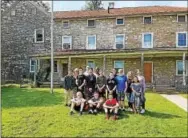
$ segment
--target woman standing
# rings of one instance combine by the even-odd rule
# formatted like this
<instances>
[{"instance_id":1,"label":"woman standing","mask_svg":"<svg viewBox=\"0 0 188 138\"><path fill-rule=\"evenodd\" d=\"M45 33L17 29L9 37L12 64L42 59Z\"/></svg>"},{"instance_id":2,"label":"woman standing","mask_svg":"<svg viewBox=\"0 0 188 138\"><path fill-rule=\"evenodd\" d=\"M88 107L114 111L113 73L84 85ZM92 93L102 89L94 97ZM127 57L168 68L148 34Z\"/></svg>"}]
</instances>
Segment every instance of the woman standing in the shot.
<instances>
[{"instance_id":1,"label":"woman standing","mask_svg":"<svg viewBox=\"0 0 188 138\"><path fill-rule=\"evenodd\" d=\"M141 85L141 105L142 109L140 113L145 113L145 102L146 100L145 95L145 91L146 87L145 80L144 76L142 76L140 70L138 69L136 69L136 74Z\"/></svg>"}]
</instances>

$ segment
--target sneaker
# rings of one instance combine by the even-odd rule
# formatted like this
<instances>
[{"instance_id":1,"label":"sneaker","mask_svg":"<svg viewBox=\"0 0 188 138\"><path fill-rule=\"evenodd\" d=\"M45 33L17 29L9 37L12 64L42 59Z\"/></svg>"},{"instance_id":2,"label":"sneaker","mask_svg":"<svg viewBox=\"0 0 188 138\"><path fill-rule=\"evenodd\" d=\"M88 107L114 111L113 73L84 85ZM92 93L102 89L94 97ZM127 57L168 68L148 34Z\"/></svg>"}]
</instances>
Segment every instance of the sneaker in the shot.
<instances>
[{"instance_id":1,"label":"sneaker","mask_svg":"<svg viewBox=\"0 0 188 138\"><path fill-rule=\"evenodd\" d=\"M94 113L96 115L98 113L96 109L95 108Z\"/></svg>"},{"instance_id":2,"label":"sneaker","mask_svg":"<svg viewBox=\"0 0 188 138\"><path fill-rule=\"evenodd\" d=\"M73 115L75 113L72 111L71 110L70 115Z\"/></svg>"},{"instance_id":3,"label":"sneaker","mask_svg":"<svg viewBox=\"0 0 188 138\"><path fill-rule=\"evenodd\" d=\"M145 109L142 109L140 113L142 114L145 113Z\"/></svg>"},{"instance_id":4,"label":"sneaker","mask_svg":"<svg viewBox=\"0 0 188 138\"><path fill-rule=\"evenodd\" d=\"M80 111L79 113L80 117L82 115L82 111Z\"/></svg>"},{"instance_id":5,"label":"sneaker","mask_svg":"<svg viewBox=\"0 0 188 138\"><path fill-rule=\"evenodd\" d=\"M91 108L88 113L91 114L93 114L93 110Z\"/></svg>"},{"instance_id":6,"label":"sneaker","mask_svg":"<svg viewBox=\"0 0 188 138\"><path fill-rule=\"evenodd\" d=\"M117 116L115 114L112 119L115 120L117 120Z\"/></svg>"}]
</instances>

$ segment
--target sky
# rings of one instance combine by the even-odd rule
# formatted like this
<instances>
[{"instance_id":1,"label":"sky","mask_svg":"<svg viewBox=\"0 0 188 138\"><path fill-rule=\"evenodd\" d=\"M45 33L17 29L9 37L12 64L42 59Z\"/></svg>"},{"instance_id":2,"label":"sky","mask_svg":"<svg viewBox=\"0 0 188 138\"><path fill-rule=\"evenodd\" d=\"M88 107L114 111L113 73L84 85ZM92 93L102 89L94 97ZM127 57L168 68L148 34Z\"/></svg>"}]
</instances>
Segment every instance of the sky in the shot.
<instances>
[{"instance_id":1,"label":"sky","mask_svg":"<svg viewBox=\"0 0 188 138\"><path fill-rule=\"evenodd\" d=\"M103 1L104 8L107 9L108 5L109 2L114 2L115 4L115 8L130 7L147 6L154 6L158 5L163 6L171 6L186 7L188 6L188 2L187 1ZM54 11L64 11L77 10L81 10L82 6L83 8L85 4L85 1L54 1ZM51 4L51 2L49 1L43 1L48 3Z\"/></svg>"}]
</instances>

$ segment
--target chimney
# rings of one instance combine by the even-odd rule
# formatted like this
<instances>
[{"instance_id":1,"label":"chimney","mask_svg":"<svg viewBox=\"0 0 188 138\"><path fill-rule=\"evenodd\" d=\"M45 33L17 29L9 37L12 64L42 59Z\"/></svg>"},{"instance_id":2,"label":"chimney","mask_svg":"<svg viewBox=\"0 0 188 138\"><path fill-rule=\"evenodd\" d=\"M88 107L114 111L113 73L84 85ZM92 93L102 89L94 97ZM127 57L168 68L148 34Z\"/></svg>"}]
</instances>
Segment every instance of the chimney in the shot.
<instances>
[{"instance_id":1,"label":"chimney","mask_svg":"<svg viewBox=\"0 0 188 138\"><path fill-rule=\"evenodd\" d=\"M113 3L115 2L109 2L109 8L112 9L113 9L115 4Z\"/></svg>"}]
</instances>

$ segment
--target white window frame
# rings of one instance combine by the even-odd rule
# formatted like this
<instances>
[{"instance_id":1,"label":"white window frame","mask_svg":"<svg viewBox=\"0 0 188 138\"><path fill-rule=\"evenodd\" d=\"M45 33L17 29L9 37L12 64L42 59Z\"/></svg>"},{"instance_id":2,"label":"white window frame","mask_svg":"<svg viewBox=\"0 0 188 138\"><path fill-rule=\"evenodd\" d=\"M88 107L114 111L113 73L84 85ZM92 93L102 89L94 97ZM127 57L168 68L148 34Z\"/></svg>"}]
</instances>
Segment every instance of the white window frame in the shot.
<instances>
[{"instance_id":1,"label":"white window frame","mask_svg":"<svg viewBox=\"0 0 188 138\"><path fill-rule=\"evenodd\" d=\"M70 45L70 49L72 49L72 36L62 36L62 50L66 50L63 48L64 40L63 42L64 38L65 37L70 37L71 40Z\"/></svg>"},{"instance_id":2,"label":"white window frame","mask_svg":"<svg viewBox=\"0 0 188 138\"><path fill-rule=\"evenodd\" d=\"M31 65L31 61L35 61L35 65L32 65L32 66L36 66L33 68L35 69L36 67L37 64L37 66L36 73L38 69L39 71L40 67L40 60L38 59L30 59L30 72L36 72L34 71L36 70L32 71L31 69Z\"/></svg>"},{"instance_id":3,"label":"white window frame","mask_svg":"<svg viewBox=\"0 0 188 138\"><path fill-rule=\"evenodd\" d=\"M116 47L116 41L117 43L116 38L118 36L123 36L123 48L122 49L126 48L125 47L125 34L116 34L115 36L115 40L114 49L118 49Z\"/></svg>"},{"instance_id":4,"label":"white window frame","mask_svg":"<svg viewBox=\"0 0 188 138\"><path fill-rule=\"evenodd\" d=\"M151 25L153 23L153 19L151 15L147 15L149 16L143 16L143 24L149 24L144 22L145 17L151 17Z\"/></svg>"},{"instance_id":5,"label":"white window frame","mask_svg":"<svg viewBox=\"0 0 188 138\"><path fill-rule=\"evenodd\" d=\"M187 15L185 14L177 14L177 21L178 23L182 23L184 22L179 22L178 20L178 16L185 16L185 22L187 22Z\"/></svg>"},{"instance_id":6,"label":"white window frame","mask_svg":"<svg viewBox=\"0 0 188 138\"><path fill-rule=\"evenodd\" d=\"M147 34L151 34L151 47L149 48L153 48L153 33L151 32L145 32L147 33L142 33L142 48L148 48L144 46L144 36Z\"/></svg>"},{"instance_id":7,"label":"white window frame","mask_svg":"<svg viewBox=\"0 0 188 138\"><path fill-rule=\"evenodd\" d=\"M123 60L114 60L114 66L113 64L114 68L115 69L116 69L115 66L115 62L119 61L123 62L123 72L124 74L125 66L125 61Z\"/></svg>"},{"instance_id":8,"label":"white window frame","mask_svg":"<svg viewBox=\"0 0 188 138\"><path fill-rule=\"evenodd\" d=\"M183 62L183 60L176 60L176 76L183 76L183 74L178 74L178 68L177 64L179 61ZM185 60L185 66L186 74L184 75L188 76L188 68L187 70L188 64L188 60ZM186 62L187 62L187 63L186 64Z\"/></svg>"},{"instance_id":9,"label":"white window frame","mask_svg":"<svg viewBox=\"0 0 188 138\"><path fill-rule=\"evenodd\" d=\"M125 23L125 19L123 18L116 18L116 26L120 26L125 24L124 21ZM117 20L119 19L123 19L123 24L117 24Z\"/></svg>"},{"instance_id":10,"label":"white window frame","mask_svg":"<svg viewBox=\"0 0 188 138\"><path fill-rule=\"evenodd\" d=\"M92 27L90 28L95 27L96 27L96 20L94 19L87 19L87 23L87 27ZM94 22L94 26L88 26L89 25L88 22L90 20L94 20L95 24Z\"/></svg>"},{"instance_id":11,"label":"white window frame","mask_svg":"<svg viewBox=\"0 0 188 138\"><path fill-rule=\"evenodd\" d=\"M184 32L176 32L176 47L188 47L188 41L187 43L188 39L188 34L185 30ZM186 45L184 46L179 46L178 43L178 34L180 33L185 33L186 35Z\"/></svg>"},{"instance_id":12,"label":"white window frame","mask_svg":"<svg viewBox=\"0 0 188 138\"><path fill-rule=\"evenodd\" d=\"M94 63L95 67L94 66L93 70L96 66L95 60L93 60L87 59L86 62L86 66L88 66L88 62L91 61Z\"/></svg>"},{"instance_id":13,"label":"white window frame","mask_svg":"<svg viewBox=\"0 0 188 138\"><path fill-rule=\"evenodd\" d=\"M86 49L89 50L96 50L96 38L97 40L96 35L91 35L87 35L86 44L87 42ZM93 49L89 48L88 41L88 37L93 37L94 36L95 38L95 48Z\"/></svg>"},{"instance_id":14,"label":"white window frame","mask_svg":"<svg viewBox=\"0 0 188 138\"><path fill-rule=\"evenodd\" d=\"M35 43L44 43L44 32L44 28L39 28L41 29L35 29L34 37L35 41ZM36 34L37 30L42 30L43 40L43 41L37 41Z\"/></svg>"},{"instance_id":15,"label":"white window frame","mask_svg":"<svg viewBox=\"0 0 188 138\"><path fill-rule=\"evenodd\" d=\"M70 27L70 21L68 20L63 20L62 23L63 24L63 28L65 28L65 29ZM64 22L68 22L68 26L66 27L64 27Z\"/></svg>"}]
</instances>

